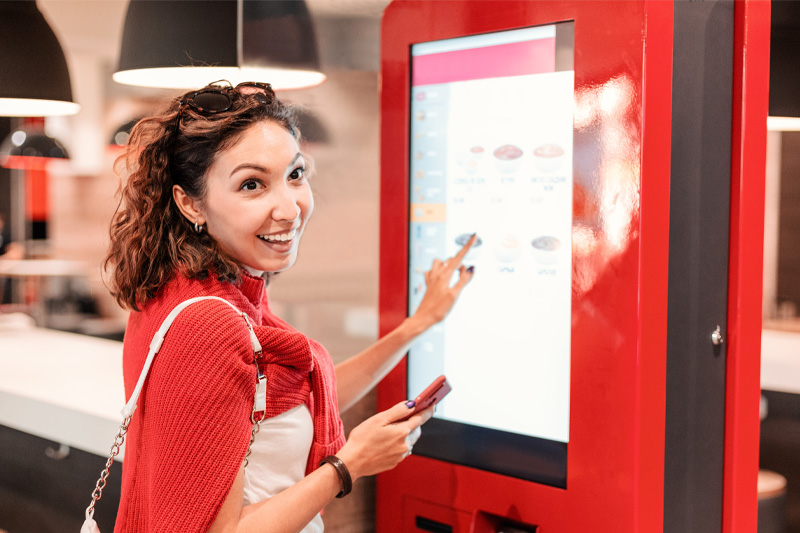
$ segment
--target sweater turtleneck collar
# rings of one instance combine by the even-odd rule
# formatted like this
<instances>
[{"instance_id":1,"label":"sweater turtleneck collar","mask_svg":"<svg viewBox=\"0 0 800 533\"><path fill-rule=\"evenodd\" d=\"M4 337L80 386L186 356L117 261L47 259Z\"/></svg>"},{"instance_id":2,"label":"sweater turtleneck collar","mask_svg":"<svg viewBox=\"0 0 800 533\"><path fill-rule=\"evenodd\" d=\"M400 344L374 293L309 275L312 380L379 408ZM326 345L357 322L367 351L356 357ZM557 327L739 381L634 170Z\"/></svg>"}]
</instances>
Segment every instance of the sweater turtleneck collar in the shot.
<instances>
[{"instance_id":1,"label":"sweater turtleneck collar","mask_svg":"<svg viewBox=\"0 0 800 533\"><path fill-rule=\"evenodd\" d=\"M257 309L259 308L265 289L265 281L263 277L252 274L246 269L242 269L240 283L238 287L241 292L253 306Z\"/></svg>"}]
</instances>

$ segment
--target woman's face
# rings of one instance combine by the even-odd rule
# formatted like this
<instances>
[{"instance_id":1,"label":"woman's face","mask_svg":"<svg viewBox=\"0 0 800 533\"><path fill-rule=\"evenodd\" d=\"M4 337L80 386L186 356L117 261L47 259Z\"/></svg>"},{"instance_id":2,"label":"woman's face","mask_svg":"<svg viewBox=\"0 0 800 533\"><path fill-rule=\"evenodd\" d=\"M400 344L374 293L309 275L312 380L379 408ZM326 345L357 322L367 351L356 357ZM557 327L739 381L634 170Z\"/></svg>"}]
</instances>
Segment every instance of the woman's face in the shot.
<instances>
[{"instance_id":1,"label":"woman's face","mask_svg":"<svg viewBox=\"0 0 800 533\"><path fill-rule=\"evenodd\" d=\"M207 195L200 209L204 217L207 230L232 257L243 265L262 271L275 272L283 271L294 264L301 236L314 207L312 193L305 175L305 160L294 137L280 125L270 121L263 121L252 126L243 132L240 139L232 148L219 153L207 173Z\"/></svg>"}]
</instances>

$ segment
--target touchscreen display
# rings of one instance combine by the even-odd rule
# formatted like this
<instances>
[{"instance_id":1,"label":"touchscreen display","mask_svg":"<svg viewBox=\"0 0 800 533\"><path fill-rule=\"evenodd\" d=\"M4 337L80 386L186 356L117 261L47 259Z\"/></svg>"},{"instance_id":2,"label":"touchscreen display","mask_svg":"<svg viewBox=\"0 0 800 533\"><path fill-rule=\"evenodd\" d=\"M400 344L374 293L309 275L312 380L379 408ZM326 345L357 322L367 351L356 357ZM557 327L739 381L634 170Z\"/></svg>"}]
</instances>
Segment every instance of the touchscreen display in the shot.
<instances>
[{"instance_id":1,"label":"touchscreen display","mask_svg":"<svg viewBox=\"0 0 800 533\"><path fill-rule=\"evenodd\" d=\"M475 266L475 275L448 318L418 339L409 351L408 396L413 397L441 373L446 375L454 390L438 407L435 415L438 419L564 443L569 441L572 191L574 71L573 66L573 23L542 26L412 45L410 136L409 314L414 312L425 293L424 273L436 258L444 259L455 254L474 232L479 239L463 263Z\"/></svg>"}]
</instances>

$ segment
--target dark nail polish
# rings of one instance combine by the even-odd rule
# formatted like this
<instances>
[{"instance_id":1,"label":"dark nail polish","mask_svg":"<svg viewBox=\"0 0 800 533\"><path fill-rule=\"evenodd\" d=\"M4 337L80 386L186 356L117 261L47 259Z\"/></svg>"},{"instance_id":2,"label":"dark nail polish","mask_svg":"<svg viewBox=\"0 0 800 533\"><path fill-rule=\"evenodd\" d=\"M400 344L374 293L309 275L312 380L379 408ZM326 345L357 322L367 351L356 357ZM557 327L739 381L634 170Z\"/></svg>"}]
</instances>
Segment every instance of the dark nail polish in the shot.
<instances>
[{"instance_id":1,"label":"dark nail polish","mask_svg":"<svg viewBox=\"0 0 800 533\"><path fill-rule=\"evenodd\" d=\"M416 402L413 400L409 400L411 401L407 401L405 405L410 409L412 409L416 406Z\"/></svg>"},{"instance_id":2,"label":"dark nail polish","mask_svg":"<svg viewBox=\"0 0 800 533\"><path fill-rule=\"evenodd\" d=\"M467 268L467 272L471 274L474 273L475 267L474 265Z\"/></svg>"}]
</instances>

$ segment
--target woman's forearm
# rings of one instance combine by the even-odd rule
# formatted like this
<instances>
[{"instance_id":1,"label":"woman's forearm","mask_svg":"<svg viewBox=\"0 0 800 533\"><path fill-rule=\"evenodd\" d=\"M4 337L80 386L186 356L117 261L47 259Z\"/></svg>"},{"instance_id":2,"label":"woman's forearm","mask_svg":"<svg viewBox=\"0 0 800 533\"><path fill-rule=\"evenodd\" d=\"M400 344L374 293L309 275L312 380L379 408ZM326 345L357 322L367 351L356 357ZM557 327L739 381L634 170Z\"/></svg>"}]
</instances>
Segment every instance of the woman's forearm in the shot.
<instances>
[{"instance_id":1,"label":"woman's forearm","mask_svg":"<svg viewBox=\"0 0 800 533\"><path fill-rule=\"evenodd\" d=\"M243 507L237 533L298 532L308 525L317 513L333 500L341 489L339 478L334 468L327 464L310 474L294 485L271 498L265 501ZM271 527L264 527L268 522Z\"/></svg>"},{"instance_id":2,"label":"woman's forearm","mask_svg":"<svg viewBox=\"0 0 800 533\"><path fill-rule=\"evenodd\" d=\"M341 489L340 480L334 468L330 465L326 464L310 474L291 487L266 500L253 504L242 506L244 483L244 468L240 470L226 499L209 533L291 533L298 532L308 525L318 512L331 502Z\"/></svg>"},{"instance_id":3,"label":"woman's forearm","mask_svg":"<svg viewBox=\"0 0 800 533\"><path fill-rule=\"evenodd\" d=\"M344 411L358 401L372 388L400 361L412 342L427 329L445 318L455 303L461 291L474 275L474 267L467 267L461 263L476 239L478 234L474 234L455 256L445 261L434 260L431 269L425 273L426 292L414 315L406 319L394 330L367 349L336 366L338 402L340 411ZM453 274L458 272L458 281L452 286Z\"/></svg>"},{"instance_id":4,"label":"woman's forearm","mask_svg":"<svg viewBox=\"0 0 800 533\"><path fill-rule=\"evenodd\" d=\"M403 357L414 340L431 326L424 319L416 315L406 319L396 328L365 350L336 365L337 390L339 409L343 412L353 405L365 395L387 374L391 371Z\"/></svg>"},{"instance_id":5,"label":"woman's forearm","mask_svg":"<svg viewBox=\"0 0 800 533\"><path fill-rule=\"evenodd\" d=\"M265 501L243 506L245 477L244 466L240 468L212 526L208 533L289 533L301 531L346 485L339 476L339 471L330 464L326 463L293 485ZM409 447L415 443L408 441L411 435L419 435L419 427L433 415L430 409L408 417L412 410L402 401L394 406L371 417L353 429L348 440L335 455L344 463L352 484L363 476L370 476L393 468L408 455Z\"/></svg>"}]
</instances>

